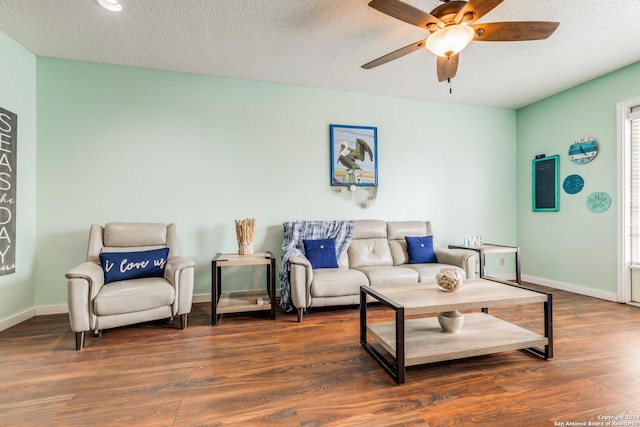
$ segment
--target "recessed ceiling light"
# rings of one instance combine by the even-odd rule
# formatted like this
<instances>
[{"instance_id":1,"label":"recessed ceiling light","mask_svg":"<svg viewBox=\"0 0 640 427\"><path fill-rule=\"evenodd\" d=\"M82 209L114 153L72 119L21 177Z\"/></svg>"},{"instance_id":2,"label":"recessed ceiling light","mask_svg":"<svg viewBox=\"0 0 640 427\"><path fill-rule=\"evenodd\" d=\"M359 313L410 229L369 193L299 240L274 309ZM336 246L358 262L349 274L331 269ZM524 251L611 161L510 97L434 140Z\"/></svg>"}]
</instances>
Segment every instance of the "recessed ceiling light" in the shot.
<instances>
[{"instance_id":1,"label":"recessed ceiling light","mask_svg":"<svg viewBox=\"0 0 640 427\"><path fill-rule=\"evenodd\" d=\"M122 10L122 6L119 2L118 0L96 0L97 4L106 9L110 11L118 12Z\"/></svg>"}]
</instances>

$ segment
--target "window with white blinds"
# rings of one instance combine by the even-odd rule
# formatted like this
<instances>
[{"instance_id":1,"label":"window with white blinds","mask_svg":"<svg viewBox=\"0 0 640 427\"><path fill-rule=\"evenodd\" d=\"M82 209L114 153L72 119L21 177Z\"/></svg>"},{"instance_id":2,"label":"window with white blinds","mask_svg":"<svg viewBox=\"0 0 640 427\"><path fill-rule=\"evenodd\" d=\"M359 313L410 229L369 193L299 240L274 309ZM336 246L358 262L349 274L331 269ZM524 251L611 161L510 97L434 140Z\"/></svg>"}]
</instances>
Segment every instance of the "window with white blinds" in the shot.
<instances>
[{"instance_id":1,"label":"window with white blinds","mask_svg":"<svg viewBox=\"0 0 640 427\"><path fill-rule=\"evenodd\" d=\"M631 265L640 265L640 105L630 109L629 117L630 126L629 163L630 168L629 197L629 213L630 251L630 259Z\"/></svg>"}]
</instances>

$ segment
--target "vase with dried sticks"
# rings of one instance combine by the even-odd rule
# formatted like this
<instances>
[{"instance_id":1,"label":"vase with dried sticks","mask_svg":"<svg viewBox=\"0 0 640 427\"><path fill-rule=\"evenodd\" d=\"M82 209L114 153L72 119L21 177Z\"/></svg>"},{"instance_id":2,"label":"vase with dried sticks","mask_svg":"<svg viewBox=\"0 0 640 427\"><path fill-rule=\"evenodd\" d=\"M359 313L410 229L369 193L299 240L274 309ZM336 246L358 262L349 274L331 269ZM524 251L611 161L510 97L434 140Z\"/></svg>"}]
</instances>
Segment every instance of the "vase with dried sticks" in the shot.
<instances>
[{"instance_id":1,"label":"vase with dried sticks","mask_svg":"<svg viewBox=\"0 0 640 427\"><path fill-rule=\"evenodd\" d=\"M253 252L253 244L255 228L255 218L246 218L242 220L235 220L236 232L239 250L239 255L252 254Z\"/></svg>"}]
</instances>

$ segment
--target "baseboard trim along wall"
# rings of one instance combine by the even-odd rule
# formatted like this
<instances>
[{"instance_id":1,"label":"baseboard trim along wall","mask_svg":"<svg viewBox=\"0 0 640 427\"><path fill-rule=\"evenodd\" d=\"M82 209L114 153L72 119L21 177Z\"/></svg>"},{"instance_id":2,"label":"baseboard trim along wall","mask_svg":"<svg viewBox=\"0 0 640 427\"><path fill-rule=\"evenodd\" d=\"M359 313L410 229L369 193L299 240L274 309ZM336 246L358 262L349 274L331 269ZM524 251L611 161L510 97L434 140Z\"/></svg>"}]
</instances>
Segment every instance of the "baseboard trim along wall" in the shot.
<instances>
[{"instance_id":1,"label":"baseboard trim along wall","mask_svg":"<svg viewBox=\"0 0 640 427\"><path fill-rule=\"evenodd\" d=\"M618 301L616 294L578 286L576 285L539 278L532 276L522 275L522 281L561 290L614 302ZM2 321L0 321L0 332L36 316L68 313L68 308L66 304L61 305L41 306L30 309ZM193 295L193 303L204 303L211 302L211 294L197 294ZM495 277L504 280L512 280L516 277L512 275L501 275Z\"/></svg>"},{"instance_id":2,"label":"baseboard trim along wall","mask_svg":"<svg viewBox=\"0 0 640 427\"><path fill-rule=\"evenodd\" d=\"M549 280L532 276L522 275L522 281L531 283L556 289L570 292L578 294L597 298L613 302L617 302L617 294L583 287L571 284Z\"/></svg>"},{"instance_id":3,"label":"baseboard trim along wall","mask_svg":"<svg viewBox=\"0 0 640 427\"><path fill-rule=\"evenodd\" d=\"M47 315L58 314L68 313L68 308L67 304L62 304L60 305L40 306L35 308L35 316Z\"/></svg>"},{"instance_id":4,"label":"baseboard trim along wall","mask_svg":"<svg viewBox=\"0 0 640 427\"><path fill-rule=\"evenodd\" d=\"M200 303L211 302L211 294L194 294L192 299L193 303Z\"/></svg>"},{"instance_id":5,"label":"baseboard trim along wall","mask_svg":"<svg viewBox=\"0 0 640 427\"><path fill-rule=\"evenodd\" d=\"M36 315L36 309L32 308L25 311L7 319L0 321L0 332L5 330L21 323L28 320Z\"/></svg>"},{"instance_id":6,"label":"baseboard trim along wall","mask_svg":"<svg viewBox=\"0 0 640 427\"><path fill-rule=\"evenodd\" d=\"M68 314L68 308L67 304L58 305L41 306L26 310L23 312L4 320L0 321L0 332L10 328L34 317L39 316L58 314ZM193 296L193 303L203 303L211 301L211 294L199 294Z\"/></svg>"}]
</instances>

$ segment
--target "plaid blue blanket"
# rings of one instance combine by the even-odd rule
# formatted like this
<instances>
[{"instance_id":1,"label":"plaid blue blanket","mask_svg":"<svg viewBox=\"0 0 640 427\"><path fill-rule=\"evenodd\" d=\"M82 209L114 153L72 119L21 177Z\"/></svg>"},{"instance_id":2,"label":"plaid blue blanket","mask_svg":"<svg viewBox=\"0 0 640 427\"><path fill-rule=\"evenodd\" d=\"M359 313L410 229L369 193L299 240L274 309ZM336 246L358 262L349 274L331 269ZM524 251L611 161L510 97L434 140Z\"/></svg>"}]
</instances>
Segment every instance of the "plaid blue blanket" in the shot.
<instances>
[{"instance_id":1,"label":"plaid blue blanket","mask_svg":"<svg viewBox=\"0 0 640 427\"><path fill-rule=\"evenodd\" d=\"M333 238L336 242L336 253L338 260L346 252L353 234L354 224L354 220L342 221L324 221L303 220L283 223L284 231L283 248L283 254L280 272L281 294L281 299L280 306L285 312L289 312L293 310L290 292L289 271L289 263L288 261L291 256L304 256L304 248L303 239L310 239Z\"/></svg>"}]
</instances>

